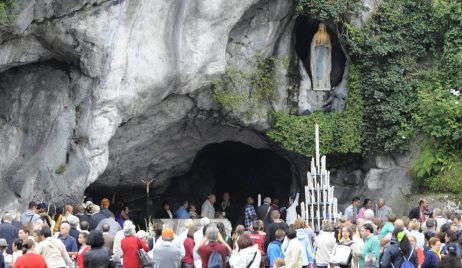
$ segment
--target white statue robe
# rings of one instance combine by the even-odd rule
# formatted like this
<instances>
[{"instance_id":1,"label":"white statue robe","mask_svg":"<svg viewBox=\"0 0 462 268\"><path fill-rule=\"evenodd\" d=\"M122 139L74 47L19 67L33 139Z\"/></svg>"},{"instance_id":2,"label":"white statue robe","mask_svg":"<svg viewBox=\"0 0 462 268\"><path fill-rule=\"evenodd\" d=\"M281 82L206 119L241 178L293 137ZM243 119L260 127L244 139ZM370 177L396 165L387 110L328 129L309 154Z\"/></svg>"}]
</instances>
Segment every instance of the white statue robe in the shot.
<instances>
[{"instance_id":1,"label":"white statue robe","mask_svg":"<svg viewBox=\"0 0 462 268\"><path fill-rule=\"evenodd\" d=\"M330 40L327 44L321 43L317 45L314 37L311 44L311 50L310 65L312 77L313 87L314 90L331 90L330 80L331 66L331 53L332 49Z\"/></svg>"}]
</instances>

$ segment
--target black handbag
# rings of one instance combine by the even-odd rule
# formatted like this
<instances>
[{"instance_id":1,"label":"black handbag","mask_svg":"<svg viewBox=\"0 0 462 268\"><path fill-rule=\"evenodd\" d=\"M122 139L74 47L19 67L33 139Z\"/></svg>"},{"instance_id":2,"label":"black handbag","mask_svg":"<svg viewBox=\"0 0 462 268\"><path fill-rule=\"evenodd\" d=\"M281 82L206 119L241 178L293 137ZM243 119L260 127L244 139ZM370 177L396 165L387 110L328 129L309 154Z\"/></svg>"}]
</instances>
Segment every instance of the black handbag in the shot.
<instances>
[{"instance_id":1,"label":"black handbag","mask_svg":"<svg viewBox=\"0 0 462 268\"><path fill-rule=\"evenodd\" d=\"M140 266L143 268L151 268L152 266L152 261L151 259L146 252L142 247L139 239L137 239L138 244L138 248L137 252L140 262Z\"/></svg>"}]
</instances>

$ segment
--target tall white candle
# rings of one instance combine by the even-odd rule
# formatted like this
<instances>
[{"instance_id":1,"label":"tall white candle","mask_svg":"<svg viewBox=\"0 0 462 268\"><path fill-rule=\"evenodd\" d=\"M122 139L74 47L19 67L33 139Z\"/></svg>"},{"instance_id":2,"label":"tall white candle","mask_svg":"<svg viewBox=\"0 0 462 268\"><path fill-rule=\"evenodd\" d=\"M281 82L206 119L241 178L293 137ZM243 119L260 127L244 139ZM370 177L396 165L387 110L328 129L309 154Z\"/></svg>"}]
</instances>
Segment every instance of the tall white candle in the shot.
<instances>
[{"instance_id":1,"label":"tall white candle","mask_svg":"<svg viewBox=\"0 0 462 268\"><path fill-rule=\"evenodd\" d=\"M334 221L336 224L337 216L337 198L334 198L334 213L333 211L334 215Z\"/></svg>"},{"instance_id":2,"label":"tall white candle","mask_svg":"<svg viewBox=\"0 0 462 268\"><path fill-rule=\"evenodd\" d=\"M315 137L316 155L316 162L317 174L321 173L320 172L320 160L319 143L319 128L318 124L315 124Z\"/></svg>"},{"instance_id":3,"label":"tall white candle","mask_svg":"<svg viewBox=\"0 0 462 268\"><path fill-rule=\"evenodd\" d=\"M258 200L257 204L258 202L258 207L262 206L261 205L261 194L258 194Z\"/></svg>"},{"instance_id":4,"label":"tall white candle","mask_svg":"<svg viewBox=\"0 0 462 268\"><path fill-rule=\"evenodd\" d=\"M315 159L316 158L312 158L311 161L311 173L312 175L316 175Z\"/></svg>"},{"instance_id":5,"label":"tall white candle","mask_svg":"<svg viewBox=\"0 0 462 268\"><path fill-rule=\"evenodd\" d=\"M327 185L330 186L330 171L327 171L327 176L326 174L327 181Z\"/></svg>"},{"instance_id":6,"label":"tall white candle","mask_svg":"<svg viewBox=\"0 0 462 268\"><path fill-rule=\"evenodd\" d=\"M305 221L305 211L306 213L305 208L306 210L305 203L303 202L301 202L301 216L304 221Z\"/></svg>"}]
</instances>

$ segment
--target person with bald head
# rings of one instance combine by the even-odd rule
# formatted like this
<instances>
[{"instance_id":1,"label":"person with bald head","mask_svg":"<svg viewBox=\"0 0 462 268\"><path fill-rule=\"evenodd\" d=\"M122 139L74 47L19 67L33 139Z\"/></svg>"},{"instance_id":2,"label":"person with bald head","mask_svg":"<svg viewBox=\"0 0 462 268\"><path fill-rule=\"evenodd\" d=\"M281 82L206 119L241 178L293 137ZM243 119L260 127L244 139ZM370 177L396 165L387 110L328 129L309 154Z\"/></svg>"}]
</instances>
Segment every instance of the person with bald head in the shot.
<instances>
[{"instance_id":1,"label":"person with bald head","mask_svg":"<svg viewBox=\"0 0 462 268\"><path fill-rule=\"evenodd\" d=\"M376 201L376 212L375 214L377 218L380 218L384 220L385 221L387 221L389 215L393 214L392 209L389 207L385 205L385 202L383 198L378 198Z\"/></svg>"},{"instance_id":2,"label":"person with bald head","mask_svg":"<svg viewBox=\"0 0 462 268\"><path fill-rule=\"evenodd\" d=\"M215 215L215 210L214 205L216 201L216 197L214 194L210 194L207 199L204 202L202 205L201 212L201 217L206 217L210 219L214 219Z\"/></svg>"}]
</instances>

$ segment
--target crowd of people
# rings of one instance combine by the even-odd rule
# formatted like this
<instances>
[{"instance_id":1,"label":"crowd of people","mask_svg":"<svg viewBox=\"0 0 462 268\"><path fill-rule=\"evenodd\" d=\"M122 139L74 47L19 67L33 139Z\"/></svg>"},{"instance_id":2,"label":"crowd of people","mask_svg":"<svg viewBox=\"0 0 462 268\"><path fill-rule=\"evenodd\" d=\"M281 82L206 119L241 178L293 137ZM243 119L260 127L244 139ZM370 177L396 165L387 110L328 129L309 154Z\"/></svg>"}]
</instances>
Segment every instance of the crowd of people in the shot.
<instances>
[{"instance_id":1,"label":"crowd of people","mask_svg":"<svg viewBox=\"0 0 462 268\"><path fill-rule=\"evenodd\" d=\"M461 254L462 232L461 216L453 211L446 211L436 208L430 211L427 200L421 200L418 207L412 209L408 216L397 217L383 199L372 200L355 197L335 223L324 219L320 231L316 232L297 214L298 194L289 203L287 209L282 209L268 197L264 198L262 204L256 208L253 198L249 197L241 211L242 225L233 213L230 195L226 192L219 204L213 194L209 195L202 205L200 212L191 210L187 201L182 202L173 212L169 202L164 202L162 218L183 220L185 229L177 234L169 223L148 225L146 230L139 230L130 219L129 207L124 206L115 213L111 209L111 202L105 198L97 205L90 201L75 206L67 205L49 216L46 204L30 202L27 210L22 214L9 211L3 213L0 229L0 267L33 268L89 267L93 268L114 267L136 268L145 267L167 268L194 267L213 268L218 267L249 268L270 267L347 268L354 267L365 268L378 267L389 268L408 267L435 268L439 267L462 268ZM227 232L224 222L219 220L212 223L210 219L221 219L230 218L235 227L232 233Z\"/></svg>"}]
</instances>

